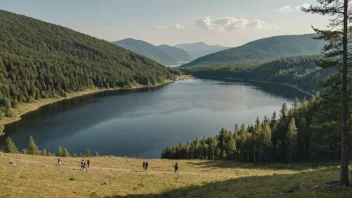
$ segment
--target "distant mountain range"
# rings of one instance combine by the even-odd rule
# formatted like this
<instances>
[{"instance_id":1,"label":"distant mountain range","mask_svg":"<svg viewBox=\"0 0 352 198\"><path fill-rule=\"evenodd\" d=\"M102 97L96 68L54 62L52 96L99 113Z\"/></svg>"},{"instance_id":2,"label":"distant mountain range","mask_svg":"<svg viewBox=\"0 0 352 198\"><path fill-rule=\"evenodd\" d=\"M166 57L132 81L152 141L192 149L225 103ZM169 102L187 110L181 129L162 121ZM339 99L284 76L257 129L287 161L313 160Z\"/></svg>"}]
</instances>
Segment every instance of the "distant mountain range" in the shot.
<instances>
[{"instance_id":1,"label":"distant mountain range","mask_svg":"<svg viewBox=\"0 0 352 198\"><path fill-rule=\"evenodd\" d=\"M184 44L180 44L175 46L163 45L156 46L150 43L141 40L131 39L133 38L123 39L123 40L111 42L119 46L134 52L138 53L154 60L162 64L167 65L180 65L191 61L201 56L204 56L216 52L226 49L228 49L228 47L217 45L209 45L200 42L198 43Z\"/></svg>"},{"instance_id":2,"label":"distant mountain range","mask_svg":"<svg viewBox=\"0 0 352 198\"><path fill-rule=\"evenodd\" d=\"M217 52L228 49L230 48L228 47L217 45L208 45L202 42L197 42L199 43L181 44L175 45L175 47L181 48L189 53L193 59L196 59L203 56Z\"/></svg>"},{"instance_id":3,"label":"distant mountain range","mask_svg":"<svg viewBox=\"0 0 352 198\"><path fill-rule=\"evenodd\" d=\"M294 56L298 56L313 55L320 54L321 50L325 43L323 40L318 40L311 38L317 36L316 34L306 34L304 35L292 35L276 36L257 40L238 47L232 48L208 55L199 58L191 62L184 65L184 67L191 66L197 66L214 65L243 62L265 62L281 58Z\"/></svg>"},{"instance_id":4,"label":"distant mountain range","mask_svg":"<svg viewBox=\"0 0 352 198\"><path fill-rule=\"evenodd\" d=\"M119 41L111 42L119 46L147 57L152 59L160 63L160 64L169 65L179 65L185 63L186 63L192 60L191 56L184 50L179 48L166 45L164 45L156 46L144 41L130 38L126 39L124 39Z\"/></svg>"}]
</instances>

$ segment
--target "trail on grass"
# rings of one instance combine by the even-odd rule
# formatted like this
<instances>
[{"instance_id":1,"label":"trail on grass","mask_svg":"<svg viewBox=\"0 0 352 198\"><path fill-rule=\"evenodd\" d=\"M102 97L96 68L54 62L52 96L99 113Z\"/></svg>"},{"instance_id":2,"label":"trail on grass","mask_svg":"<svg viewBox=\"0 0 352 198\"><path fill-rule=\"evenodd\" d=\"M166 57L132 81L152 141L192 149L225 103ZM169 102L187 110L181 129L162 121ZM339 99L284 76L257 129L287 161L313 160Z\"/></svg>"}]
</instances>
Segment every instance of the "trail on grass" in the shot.
<instances>
[{"instance_id":1,"label":"trail on grass","mask_svg":"<svg viewBox=\"0 0 352 198\"><path fill-rule=\"evenodd\" d=\"M93 166L95 167L90 166L92 167L88 168L88 172L91 171L115 171L127 173L136 173L155 174L161 174L174 175L174 172L170 171L171 172L161 171L148 171L146 172L142 170L138 169L129 169L117 168L99 167ZM27 164L31 163L49 167L50 166L56 166L59 168L63 168L81 171L81 168L78 166L72 166L60 165L48 164L38 161L30 160L26 160L15 158L11 158L5 155L3 155L7 158L13 161L14 162L23 162ZM236 177L236 175L232 175L226 174L227 175L221 174L208 174L189 172L179 172L179 175L188 175L205 176L209 176L226 177L231 178Z\"/></svg>"}]
</instances>

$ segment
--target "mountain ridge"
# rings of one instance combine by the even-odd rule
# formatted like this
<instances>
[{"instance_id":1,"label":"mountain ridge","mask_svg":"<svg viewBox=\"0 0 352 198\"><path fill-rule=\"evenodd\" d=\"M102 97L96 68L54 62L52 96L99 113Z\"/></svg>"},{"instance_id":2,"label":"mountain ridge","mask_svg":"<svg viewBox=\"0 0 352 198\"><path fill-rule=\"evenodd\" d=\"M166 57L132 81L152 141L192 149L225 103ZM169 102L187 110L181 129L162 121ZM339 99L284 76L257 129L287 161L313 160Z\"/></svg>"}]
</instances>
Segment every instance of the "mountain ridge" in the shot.
<instances>
[{"instance_id":1,"label":"mountain ridge","mask_svg":"<svg viewBox=\"0 0 352 198\"><path fill-rule=\"evenodd\" d=\"M293 56L302 56L319 54L325 42L320 40L312 39L318 34L304 34L302 35L283 35L264 38L252 41L241 46L235 47L201 57L189 63L183 65L184 67L193 66L201 66L217 64L223 64L241 62L263 62L275 60L275 59Z\"/></svg>"},{"instance_id":2,"label":"mountain ridge","mask_svg":"<svg viewBox=\"0 0 352 198\"><path fill-rule=\"evenodd\" d=\"M161 64L168 65L175 65L180 64L191 61L192 59L186 51L182 49L167 45L161 45L157 46L142 40L141 40L130 38L120 40L111 42L114 44L129 50L147 57L152 59Z\"/></svg>"}]
</instances>

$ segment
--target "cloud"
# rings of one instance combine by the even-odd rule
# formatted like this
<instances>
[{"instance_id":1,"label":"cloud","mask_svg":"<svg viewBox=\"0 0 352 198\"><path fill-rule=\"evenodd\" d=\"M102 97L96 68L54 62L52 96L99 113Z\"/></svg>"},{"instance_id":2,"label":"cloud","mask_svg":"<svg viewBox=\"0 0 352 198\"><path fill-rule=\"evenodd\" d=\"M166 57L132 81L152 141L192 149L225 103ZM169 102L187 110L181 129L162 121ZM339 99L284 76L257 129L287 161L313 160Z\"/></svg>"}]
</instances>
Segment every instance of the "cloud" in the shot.
<instances>
[{"instance_id":1,"label":"cloud","mask_svg":"<svg viewBox=\"0 0 352 198\"><path fill-rule=\"evenodd\" d=\"M305 3L300 6L300 7L308 9L311 5L307 3Z\"/></svg>"},{"instance_id":2,"label":"cloud","mask_svg":"<svg viewBox=\"0 0 352 198\"><path fill-rule=\"evenodd\" d=\"M174 25L164 26L158 26L158 28L165 29L180 30L186 29L186 27L180 24L172 24Z\"/></svg>"},{"instance_id":3,"label":"cloud","mask_svg":"<svg viewBox=\"0 0 352 198\"><path fill-rule=\"evenodd\" d=\"M285 5L287 6L284 6L278 9L278 11L282 13L287 12L292 12L293 8L293 7L289 5Z\"/></svg>"},{"instance_id":4,"label":"cloud","mask_svg":"<svg viewBox=\"0 0 352 198\"><path fill-rule=\"evenodd\" d=\"M265 22L258 19L250 20L244 18L224 17L213 19L209 17L205 16L207 17L203 17L195 22L196 27L207 30L212 31L225 31L232 32L241 29L270 29L277 28L277 25L273 24L269 24Z\"/></svg>"},{"instance_id":5,"label":"cloud","mask_svg":"<svg viewBox=\"0 0 352 198\"><path fill-rule=\"evenodd\" d=\"M287 5L281 7L277 9L274 9L274 11L281 12L281 13L285 13L295 11L295 10L300 11L302 7L305 8L309 8L310 6L311 5L307 3L303 3L305 4L295 6Z\"/></svg>"}]
</instances>

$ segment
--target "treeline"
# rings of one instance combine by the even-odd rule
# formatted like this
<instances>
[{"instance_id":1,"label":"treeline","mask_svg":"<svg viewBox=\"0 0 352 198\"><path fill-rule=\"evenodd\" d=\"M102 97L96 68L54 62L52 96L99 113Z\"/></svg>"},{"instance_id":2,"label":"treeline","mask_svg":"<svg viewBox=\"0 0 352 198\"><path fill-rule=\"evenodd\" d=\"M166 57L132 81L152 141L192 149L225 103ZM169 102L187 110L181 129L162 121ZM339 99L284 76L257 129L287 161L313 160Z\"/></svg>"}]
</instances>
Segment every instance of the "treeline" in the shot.
<instances>
[{"instance_id":1,"label":"treeline","mask_svg":"<svg viewBox=\"0 0 352 198\"><path fill-rule=\"evenodd\" d=\"M31 18L0 10L0 88L0 119L5 116L10 117L14 116L12 109L16 107L19 102L25 103L40 99L61 96L65 96L69 92L76 92L93 88L109 88L120 87L127 88L136 84L149 85L153 85L164 82L167 79L174 80L174 75L165 67L152 60L121 48L111 43L88 36L60 26L44 22Z\"/></svg>"},{"instance_id":2,"label":"treeline","mask_svg":"<svg viewBox=\"0 0 352 198\"><path fill-rule=\"evenodd\" d=\"M270 82L287 84L295 86L306 91L311 92L314 90L322 90L319 85L321 81L325 80L334 73L333 69L322 69L316 66L315 62L318 58L318 56L302 56L298 57L291 57L279 59L274 61L258 65L255 65L247 63L243 63L209 66L201 67L179 68L184 72L198 77L213 78L222 78L220 79L231 78L241 80L253 80Z\"/></svg>"},{"instance_id":3,"label":"treeline","mask_svg":"<svg viewBox=\"0 0 352 198\"><path fill-rule=\"evenodd\" d=\"M206 159L211 160L220 159L237 160L257 163L280 162L293 162L309 160L336 160L340 158L340 148L337 122L326 113L328 111L332 112L317 92L309 101L304 98L301 100L296 99L292 108L288 109L287 105L283 104L278 117L275 111L271 118L264 117L261 122L258 117L254 125L240 125L236 124L232 131L224 129L220 130L219 134L213 137L205 137L200 140L197 138L191 142L170 147L166 147L162 152L161 158L174 159Z\"/></svg>"},{"instance_id":4,"label":"treeline","mask_svg":"<svg viewBox=\"0 0 352 198\"><path fill-rule=\"evenodd\" d=\"M28 149L23 149L20 153L18 150L15 144L11 138L7 137L5 144L4 152L9 153L19 153L33 155L53 156L66 157L70 157L68 156L74 157L78 157L78 155L76 154L70 154L68 150L66 148L59 146L57 152L55 153L50 153L52 152L45 150L47 149L40 150L36 144L32 136L29 138ZM82 157L88 157L92 156L91 152L89 148L88 147L85 154L80 153L81 158ZM95 156L99 156L99 154L96 150L94 153Z\"/></svg>"}]
</instances>

